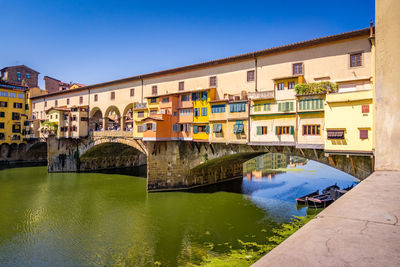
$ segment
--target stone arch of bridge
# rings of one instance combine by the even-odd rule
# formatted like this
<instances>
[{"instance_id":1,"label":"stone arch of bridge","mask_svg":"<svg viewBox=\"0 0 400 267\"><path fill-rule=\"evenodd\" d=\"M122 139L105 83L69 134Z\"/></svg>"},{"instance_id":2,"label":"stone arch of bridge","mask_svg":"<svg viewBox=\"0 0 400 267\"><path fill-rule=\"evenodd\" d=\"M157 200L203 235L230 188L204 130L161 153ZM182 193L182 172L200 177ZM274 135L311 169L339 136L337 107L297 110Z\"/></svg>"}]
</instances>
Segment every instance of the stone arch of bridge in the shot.
<instances>
[{"instance_id":1,"label":"stone arch of bridge","mask_svg":"<svg viewBox=\"0 0 400 267\"><path fill-rule=\"evenodd\" d=\"M117 138L112 138L102 137L104 138L99 138L90 143L91 144L80 151L79 162L79 167L80 171L95 170L112 168L131 167L141 166L147 164L147 152L144 146L138 141L133 139Z\"/></svg>"}]
</instances>

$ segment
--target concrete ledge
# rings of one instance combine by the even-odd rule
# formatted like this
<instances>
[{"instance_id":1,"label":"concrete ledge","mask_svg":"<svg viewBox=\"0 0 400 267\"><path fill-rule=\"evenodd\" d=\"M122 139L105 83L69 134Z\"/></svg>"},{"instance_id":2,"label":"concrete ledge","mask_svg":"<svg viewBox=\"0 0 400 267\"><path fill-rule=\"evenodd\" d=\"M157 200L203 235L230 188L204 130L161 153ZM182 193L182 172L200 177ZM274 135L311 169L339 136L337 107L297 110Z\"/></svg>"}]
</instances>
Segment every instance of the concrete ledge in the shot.
<instances>
[{"instance_id":1,"label":"concrete ledge","mask_svg":"<svg viewBox=\"0 0 400 267\"><path fill-rule=\"evenodd\" d=\"M400 172L383 171L374 173L363 181L359 185L323 211L314 219L253 265L257 267L262 266L400 266Z\"/></svg>"}]
</instances>

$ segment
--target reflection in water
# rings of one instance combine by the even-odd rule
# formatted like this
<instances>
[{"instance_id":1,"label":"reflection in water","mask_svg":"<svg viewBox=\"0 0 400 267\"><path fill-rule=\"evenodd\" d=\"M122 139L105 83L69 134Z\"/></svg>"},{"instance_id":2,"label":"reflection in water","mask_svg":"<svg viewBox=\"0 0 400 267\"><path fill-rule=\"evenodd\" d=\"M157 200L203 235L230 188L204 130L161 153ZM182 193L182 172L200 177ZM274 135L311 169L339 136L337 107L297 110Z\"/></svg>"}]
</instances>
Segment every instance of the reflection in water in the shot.
<instances>
[{"instance_id":1,"label":"reflection in water","mask_svg":"<svg viewBox=\"0 0 400 267\"><path fill-rule=\"evenodd\" d=\"M118 265L151 266L157 261L166 266L174 266L196 261L208 252L212 242L214 252L223 252L228 250L229 246L238 247L237 239L265 243L267 237L279 222L288 221L292 215L305 215L305 209L297 210L294 197L330 185L337 182L339 186L347 186L354 180L347 175L311 161L307 162L298 162L285 156L276 156L275 163L267 164L265 158L270 156L266 155L246 164L246 178L191 192L146 193L146 179L125 175L98 173L47 173L44 167L12 169L0 171L0 265L16 266L33 265L69 266L74 265ZM254 170L262 173L261 179L253 174ZM254 164L255 168L249 168L250 164Z\"/></svg>"}]
</instances>

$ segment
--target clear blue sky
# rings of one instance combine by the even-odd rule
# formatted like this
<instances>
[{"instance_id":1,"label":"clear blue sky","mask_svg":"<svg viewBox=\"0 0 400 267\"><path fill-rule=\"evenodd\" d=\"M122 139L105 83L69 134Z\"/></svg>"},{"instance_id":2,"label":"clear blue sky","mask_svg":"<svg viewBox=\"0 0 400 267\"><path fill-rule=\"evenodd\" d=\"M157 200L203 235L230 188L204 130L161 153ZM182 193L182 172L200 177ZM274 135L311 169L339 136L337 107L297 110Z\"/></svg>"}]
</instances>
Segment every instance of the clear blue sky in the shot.
<instances>
[{"instance_id":1,"label":"clear blue sky","mask_svg":"<svg viewBox=\"0 0 400 267\"><path fill-rule=\"evenodd\" d=\"M40 72L40 81L45 74L62 80L91 84L200 62L253 51L304 40L368 27L370 19L375 19L374 0L340 0L330 1L312 0L216 1L201 0L172 1L72 0L0 0L1 39L0 44L0 67L11 65L24 64Z\"/></svg>"}]
</instances>

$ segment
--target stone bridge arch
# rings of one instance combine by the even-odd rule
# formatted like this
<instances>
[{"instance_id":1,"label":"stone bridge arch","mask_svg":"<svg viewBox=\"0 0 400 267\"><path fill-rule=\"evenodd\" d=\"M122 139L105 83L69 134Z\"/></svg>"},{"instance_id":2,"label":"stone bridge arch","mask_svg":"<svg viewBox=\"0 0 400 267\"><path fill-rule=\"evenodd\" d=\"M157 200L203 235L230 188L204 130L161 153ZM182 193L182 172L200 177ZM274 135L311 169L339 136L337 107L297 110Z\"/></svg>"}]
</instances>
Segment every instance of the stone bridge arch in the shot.
<instances>
[{"instance_id":1,"label":"stone bridge arch","mask_svg":"<svg viewBox=\"0 0 400 267\"><path fill-rule=\"evenodd\" d=\"M373 159L369 157L357 155L328 155L321 149L303 149L287 146L253 146L245 144L225 144L223 143L215 144L195 142L170 141L168 142L147 142L148 154L148 190L153 191L177 189L186 189L220 182L235 178L243 175L243 163L252 158L267 153L281 153L289 155L302 157L307 159L316 161L330 166L361 179L368 177L373 171Z\"/></svg>"}]
</instances>

